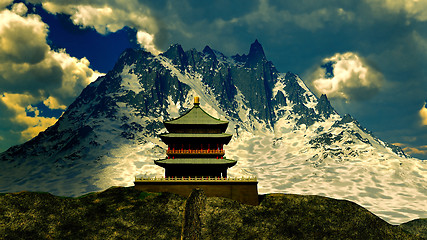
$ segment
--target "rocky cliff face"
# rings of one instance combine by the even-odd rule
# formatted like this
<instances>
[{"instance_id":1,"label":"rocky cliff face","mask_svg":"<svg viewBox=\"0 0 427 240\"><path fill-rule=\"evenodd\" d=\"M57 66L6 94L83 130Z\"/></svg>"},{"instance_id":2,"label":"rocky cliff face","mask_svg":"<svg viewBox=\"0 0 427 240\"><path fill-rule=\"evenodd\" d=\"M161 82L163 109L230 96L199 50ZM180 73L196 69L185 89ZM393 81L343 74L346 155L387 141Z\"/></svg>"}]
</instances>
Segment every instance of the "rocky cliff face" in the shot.
<instances>
[{"instance_id":1,"label":"rocky cliff face","mask_svg":"<svg viewBox=\"0 0 427 240\"><path fill-rule=\"evenodd\" d=\"M260 193L276 192L309 193L353 200L395 223L422 217L426 214L422 209L426 200L426 163L406 156L401 149L377 138L350 116L341 117L333 108L324 94L318 98L307 88L301 78L290 72L281 74L267 58L260 43L256 40L251 46L248 54L229 57L207 46L200 52L194 49L184 51L180 45L173 45L165 52L157 56L140 49L128 49L120 57L112 70L85 88L81 94L68 108L56 124L26 143L11 148L0 155L0 192L9 192L25 190L45 191L64 196L75 196L116 185L126 186L133 185L134 176L163 176L163 170L153 164L153 160L164 157L166 147L157 136L165 131L162 122L167 119L178 116L192 107L193 96L200 96L201 107L214 116L230 122L228 130L234 137L225 150L227 158L238 160L238 164L229 171L230 176L258 176Z\"/></svg>"}]
</instances>

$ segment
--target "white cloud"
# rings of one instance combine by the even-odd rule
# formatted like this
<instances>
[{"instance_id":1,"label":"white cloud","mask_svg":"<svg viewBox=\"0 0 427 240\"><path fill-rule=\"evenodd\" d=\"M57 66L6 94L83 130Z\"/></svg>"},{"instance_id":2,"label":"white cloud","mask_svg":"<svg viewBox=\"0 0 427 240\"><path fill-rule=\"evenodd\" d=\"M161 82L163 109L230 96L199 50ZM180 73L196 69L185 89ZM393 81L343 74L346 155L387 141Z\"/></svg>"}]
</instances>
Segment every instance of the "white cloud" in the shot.
<instances>
[{"instance_id":1,"label":"white cloud","mask_svg":"<svg viewBox=\"0 0 427 240\"><path fill-rule=\"evenodd\" d=\"M35 95L44 96L47 98L51 96L56 98L61 105L68 105L79 92L92 81L94 81L100 74L89 68L89 61L85 58L79 59L69 56L64 50L56 51L51 50L49 46L46 42L48 28L38 15L30 14L27 16L21 16L9 10L2 10L0 14L0 88L2 92L17 93L26 92Z\"/></svg>"},{"instance_id":2,"label":"white cloud","mask_svg":"<svg viewBox=\"0 0 427 240\"><path fill-rule=\"evenodd\" d=\"M427 0L366 0L366 2L379 11L388 10L389 12L396 13L405 12L409 18L415 19L419 21L427 21Z\"/></svg>"},{"instance_id":3,"label":"white cloud","mask_svg":"<svg viewBox=\"0 0 427 240\"><path fill-rule=\"evenodd\" d=\"M48 32L47 25L44 24L39 16L31 14L26 17L21 16L9 10L4 10L0 12L0 62L6 62L25 63L34 64L42 61L49 50L49 47L46 42L47 30Z\"/></svg>"},{"instance_id":4,"label":"white cloud","mask_svg":"<svg viewBox=\"0 0 427 240\"><path fill-rule=\"evenodd\" d=\"M160 53L155 44L156 37L160 30L157 21L152 15L148 8L138 1L134 0L129 0L124 2L119 0L101 1L102 0L90 1L81 1L77 2L73 1L42 1L34 0L31 2L42 2L43 8L52 13L62 13L69 14L71 19L75 25L79 25L83 27L91 27L101 34L106 34L110 32L115 32L127 26L136 30L137 32L137 42L143 47L154 54Z\"/></svg>"},{"instance_id":5,"label":"white cloud","mask_svg":"<svg viewBox=\"0 0 427 240\"><path fill-rule=\"evenodd\" d=\"M51 90L51 96L55 98L58 101L56 105L58 106L70 103L81 91L84 88L90 83L94 81L103 74L93 70L89 67L90 63L86 58L77 59L77 58L69 56L64 50L58 52L52 51L49 54L49 58L56 62L61 68L63 73L60 86Z\"/></svg>"},{"instance_id":6,"label":"white cloud","mask_svg":"<svg viewBox=\"0 0 427 240\"><path fill-rule=\"evenodd\" d=\"M337 53L332 57L324 59L322 65L327 64L331 64L332 70L332 75L327 76L327 69L324 67L318 67L311 75L310 79L315 91L319 93L324 94L331 98L339 98L347 100L360 100L371 96L377 92L381 86L383 81L383 75L367 64L366 61L355 53L351 52L346 53Z\"/></svg>"},{"instance_id":7,"label":"white cloud","mask_svg":"<svg viewBox=\"0 0 427 240\"><path fill-rule=\"evenodd\" d=\"M421 124L427 126L427 109L425 104L420 110L419 113L420 118L421 116Z\"/></svg>"},{"instance_id":8,"label":"white cloud","mask_svg":"<svg viewBox=\"0 0 427 240\"><path fill-rule=\"evenodd\" d=\"M101 74L89 68L90 63L86 58L78 59L69 55L63 50L53 51L46 41L48 26L41 20L40 16L33 14L26 14L27 8L21 2L12 6L12 10L5 9L0 12L0 116L2 133L13 134L9 136L3 135L2 138L9 139L18 139L22 141L28 140L55 123L57 119L39 116L39 111L31 106L42 102L51 109L65 109L86 86ZM36 116L27 116L27 111L33 112ZM5 127L10 130L5 131Z\"/></svg>"},{"instance_id":9,"label":"white cloud","mask_svg":"<svg viewBox=\"0 0 427 240\"><path fill-rule=\"evenodd\" d=\"M51 96L49 97L43 101L43 104L49 108L52 109L60 109L65 110L67 106L60 104L59 103L57 99L55 97Z\"/></svg>"},{"instance_id":10,"label":"white cloud","mask_svg":"<svg viewBox=\"0 0 427 240\"><path fill-rule=\"evenodd\" d=\"M145 47L145 49L153 53L154 54L158 54L161 52L157 50L154 44L154 35L143 31L138 31L137 34L137 40L141 45Z\"/></svg>"},{"instance_id":11,"label":"white cloud","mask_svg":"<svg viewBox=\"0 0 427 240\"><path fill-rule=\"evenodd\" d=\"M12 6L12 12L16 13L17 14L22 16L23 15L27 13L28 9L25 5L24 3L17 3Z\"/></svg>"},{"instance_id":12,"label":"white cloud","mask_svg":"<svg viewBox=\"0 0 427 240\"><path fill-rule=\"evenodd\" d=\"M13 2L13 0L0 0L0 9L2 9L12 4Z\"/></svg>"}]
</instances>

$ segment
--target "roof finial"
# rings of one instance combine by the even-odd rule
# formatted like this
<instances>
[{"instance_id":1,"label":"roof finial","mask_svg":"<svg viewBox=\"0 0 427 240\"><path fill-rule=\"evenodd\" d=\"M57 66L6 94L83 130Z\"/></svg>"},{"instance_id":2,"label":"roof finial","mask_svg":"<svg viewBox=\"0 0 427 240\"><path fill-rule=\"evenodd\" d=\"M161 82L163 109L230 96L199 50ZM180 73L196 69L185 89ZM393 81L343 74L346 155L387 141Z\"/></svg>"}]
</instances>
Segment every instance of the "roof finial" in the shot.
<instances>
[{"instance_id":1,"label":"roof finial","mask_svg":"<svg viewBox=\"0 0 427 240\"><path fill-rule=\"evenodd\" d=\"M199 102L199 98L200 97L196 96L194 98L194 105L199 105L200 103Z\"/></svg>"}]
</instances>

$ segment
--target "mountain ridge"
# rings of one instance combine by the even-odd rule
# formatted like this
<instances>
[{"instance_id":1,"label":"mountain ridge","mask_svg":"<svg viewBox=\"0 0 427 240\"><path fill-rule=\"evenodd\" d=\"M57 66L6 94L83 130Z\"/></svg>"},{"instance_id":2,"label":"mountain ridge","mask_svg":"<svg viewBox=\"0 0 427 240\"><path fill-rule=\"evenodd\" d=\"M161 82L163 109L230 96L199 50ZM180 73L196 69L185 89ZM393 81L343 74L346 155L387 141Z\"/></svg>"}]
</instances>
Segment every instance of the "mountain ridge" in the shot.
<instances>
[{"instance_id":1,"label":"mountain ridge","mask_svg":"<svg viewBox=\"0 0 427 240\"><path fill-rule=\"evenodd\" d=\"M67 109L57 123L28 142L11 148L0 155L0 161L9 163L1 170L0 191L40 190L66 196L73 196L107 188L113 185L130 186L135 175L162 176L161 169L153 165L153 160L163 157L166 146L159 140L158 135L165 131L162 121L171 117L176 117L191 108L193 96L200 96L201 107L213 116L230 122L228 132L238 131L227 148L227 157L238 160L238 164L229 171L231 175L256 175L259 180L260 193L285 191L337 196L364 203L365 207L377 208L391 219L410 219L424 216L418 205L426 198L420 187L425 185L423 171L427 168L423 162L405 156L402 150L380 140L347 116L342 117L334 110L326 96L316 97L298 76L290 72L280 73L266 57L259 42L252 44L252 58L256 59L256 67L247 67L249 55L228 57L209 47L200 52L194 49L184 51L179 44L172 45L165 53L155 56L141 49L127 49L119 58L113 69L86 87L79 96ZM413 201L409 209L400 209L398 203L391 203L387 206L375 206L374 200L390 201L396 198L400 201ZM411 188L415 196L393 195L392 189L404 191ZM390 208L401 213L404 217L387 213ZM371 174L378 174L381 178L373 178Z\"/></svg>"}]
</instances>

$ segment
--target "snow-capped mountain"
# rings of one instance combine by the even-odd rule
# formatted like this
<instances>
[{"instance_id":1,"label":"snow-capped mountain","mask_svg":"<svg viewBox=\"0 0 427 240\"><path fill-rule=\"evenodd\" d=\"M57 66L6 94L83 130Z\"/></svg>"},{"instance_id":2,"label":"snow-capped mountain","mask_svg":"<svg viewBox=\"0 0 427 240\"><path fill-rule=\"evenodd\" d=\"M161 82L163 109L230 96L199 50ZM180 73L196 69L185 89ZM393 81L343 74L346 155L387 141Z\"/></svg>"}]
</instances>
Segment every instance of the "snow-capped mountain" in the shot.
<instances>
[{"instance_id":1,"label":"snow-capped mountain","mask_svg":"<svg viewBox=\"0 0 427 240\"><path fill-rule=\"evenodd\" d=\"M0 192L12 192L24 190L45 191L64 196L77 196L93 191L102 190L114 185L131 186L135 176L163 176L163 169L153 164L153 160L164 157L166 145L159 140L158 135L165 131L162 121L178 116L193 106L193 96L200 96L201 107L215 117L229 121L228 132L233 134L233 139L225 149L227 158L238 160L237 165L229 170L229 176L258 176L260 193L278 192L321 195L353 201L367 208L391 223L400 223L416 218L427 217L427 163L407 156L401 149L378 139L349 115L342 117L333 109L325 94L317 98L296 74L278 72L272 62L268 61L259 42L255 41L250 48L249 54L229 57L206 46L201 53L194 49L184 51L180 45L173 45L165 52L157 56L143 50L128 49L120 57L114 68L106 75L91 83L69 107L56 124L26 143L11 148L0 155Z\"/></svg>"}]
</instances>

